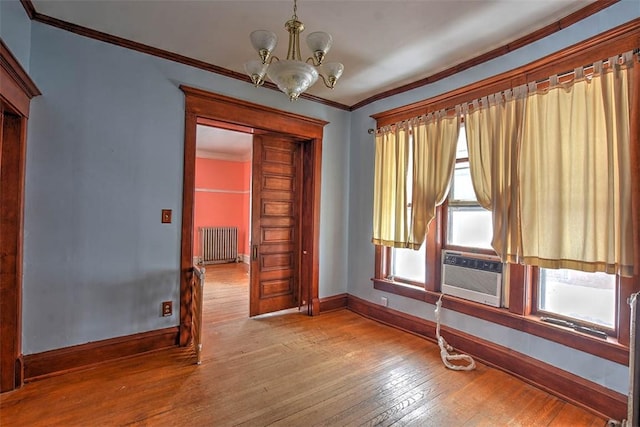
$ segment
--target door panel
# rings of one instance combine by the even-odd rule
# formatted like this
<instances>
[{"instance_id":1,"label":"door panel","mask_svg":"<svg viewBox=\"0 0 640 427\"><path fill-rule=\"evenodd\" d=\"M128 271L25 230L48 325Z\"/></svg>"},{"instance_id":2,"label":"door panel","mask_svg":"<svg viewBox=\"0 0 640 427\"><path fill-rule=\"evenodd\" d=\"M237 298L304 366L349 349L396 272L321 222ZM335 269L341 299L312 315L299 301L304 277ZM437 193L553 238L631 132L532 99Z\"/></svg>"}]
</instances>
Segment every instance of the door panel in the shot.
<instances>
[{"instance_id":1,"label":"door panel","mask_svg":"<svg viewBox=\"0 0 640 427\"><path fill-rule=\"evenodd\" d=\"M300 194L302 178L300 144L294 140L276 135L262 135L254 137L253 157L252 212L252 234L251 289L250 316L291 308L298 306L298 296L300 256Z\"/></svg>"}]
</instances>

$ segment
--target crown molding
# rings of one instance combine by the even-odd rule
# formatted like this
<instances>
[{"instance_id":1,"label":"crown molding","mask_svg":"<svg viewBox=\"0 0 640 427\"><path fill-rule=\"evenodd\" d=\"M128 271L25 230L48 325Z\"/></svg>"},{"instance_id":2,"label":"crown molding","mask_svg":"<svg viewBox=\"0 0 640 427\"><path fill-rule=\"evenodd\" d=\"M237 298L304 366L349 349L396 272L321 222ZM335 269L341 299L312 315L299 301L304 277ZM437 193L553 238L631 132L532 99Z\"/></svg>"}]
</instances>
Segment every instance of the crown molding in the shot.
<instances>
[{"instance_id":1,"label":"crown molding","mask_svg":"<svg viewBox=\"0 0 640 427\"><path fill-rule=\"evenodd\" d=\"M33 4L31 0L20 0L21 3L26 13L31 20L34 20L37 13Z\"/></svg>"},{"instance_id":2,"label":"crown molding","mask_svg":"<svg viewBox=\"0 0 640 427\"><path fill-rule=\"evenodd\" d=\"M376 94L350 106L305 93L301 94L301 98L346 111L354 111L376 101L428 85L508 53L539 40L578 22L620 1L621 0L598 0L575 12L536 31L495 49L460 63L445 70L408 84ZM243 74L199 60L133 41L51 17L37 12L31 0L20 0L26 12L30 19L90 38L187 65L234 79L250 83L249 77ZM279 91L276 85L270 82L265 82L263 87L273 90Z\"/></svg>"},{"instance_id":3,"label":"crown molding","mask_svg":"<svg viewBox=\"0 0 640 427\"><path fill-rule=\"evenodd\" d=\"M544 57L525 65L420 101L371 115L377 121L377 127L389 125L434 111L447 108L527 83L546 79L553 74L561 74L601 59L605 59L614 54L619 54L630 50L637 49L640 44L640 18L636 18L628 22Z\"/></svg>"},{"instance_id":4,"label":"crown molding","mask_svg":"<svg viewBox=\"0 0 640 427\"><path fill-rule=\"evenodd\" d=\"M537 41L552 34L568 27L620 1L621 0L598 0L563 18L536 31L507 44L458 64L442 71L412 83L407 84L372 96L351 106L349 110L353 111L376 101L428 85L494 59Z\"/></svg>"},{"instance_id":5,"label":"crown molding","mask_svg":"<svg viewBox=\"0 0 640 427\"><path fill-rule=\"evenodd\" d=\"M75 24L37 12L31 0L20 0L29 18L35 21L68 31L78 35L101 41L161 58L197 68L227 77L249 83L252 83L249 77L243 74L203 61L151 46ZM349 110L349 106L336 102L305 93L302 93L300 98L316 102L336 108L344 110ZM266 81L262 87L277 91L280 91L275 84Z\"/></svg>"}]
</instances>

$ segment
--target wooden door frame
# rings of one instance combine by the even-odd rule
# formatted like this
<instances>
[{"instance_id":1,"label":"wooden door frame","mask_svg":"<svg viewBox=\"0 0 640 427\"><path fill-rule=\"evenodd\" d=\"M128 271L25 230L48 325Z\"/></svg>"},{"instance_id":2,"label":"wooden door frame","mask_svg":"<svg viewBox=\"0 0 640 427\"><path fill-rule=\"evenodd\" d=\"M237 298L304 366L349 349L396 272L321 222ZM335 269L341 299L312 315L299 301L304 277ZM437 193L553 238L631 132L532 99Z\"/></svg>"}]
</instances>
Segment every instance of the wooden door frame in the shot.
<instances>
[{"instance_id":1,"label":"wooden door frame","mask_svg":"<svg viewBox=\"0 0 640 427\"><path fill-rule=\"evenodd\" d=\"M302 297L307 296L306 302L308 315L319 315L319 229L320 205L321 164L323 128L329 122L275 109L182 85L179 88L185 93L185 123L181 253L180 298L180 329L179 344L185 346L191 341L191 282L193 271L193 240L196 140L196 128L198 123L211 123L224 124L230 129L244 129L253 132L270 132L288 135L306 141L302 144L303 170L303 204L305 208L301 216L301 250L307 252L300 266L300 280L307 284L302 293Z\"/></svg>"},{"instance_id":2,"label":"wooden door frame","mask_svg":"<svg viewBox=\"0 0 640 427\"><path fill-rule=\"evenodd\" d=\"M2 221L2 233L0 237L0 292L2 296L0 300L0 391L5 392L20 387L23 382L23 370L21 342L21 333L22 315L21 311L22 285L22 260L25 166L27 121L29 114L30 100L41 93L28 75L0 38L0 124L0 217Z\"/></svg>"}]
</instances>

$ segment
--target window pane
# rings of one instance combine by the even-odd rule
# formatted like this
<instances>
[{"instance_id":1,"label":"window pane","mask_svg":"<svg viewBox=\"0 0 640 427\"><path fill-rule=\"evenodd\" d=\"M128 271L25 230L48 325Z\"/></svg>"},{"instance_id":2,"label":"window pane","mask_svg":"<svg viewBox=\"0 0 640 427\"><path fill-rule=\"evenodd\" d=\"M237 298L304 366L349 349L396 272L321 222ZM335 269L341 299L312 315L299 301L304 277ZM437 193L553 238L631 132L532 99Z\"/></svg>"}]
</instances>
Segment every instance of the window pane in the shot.
<instances>
[{"instance_id":1,"label":"window pane","mask_svg":"<svg viewBox=\"0 0 640 427\"><path fill-rule=\"evenodd\" d=\"M604 326L613 329L615 325L616 285L616 276L604 273L590 273L567 269L546 269L540 268L540 274L538 306L540 310Z\"/></svg>"},{"instance_id":2,"label":"window pane","mask_svg":"<svg viewBox=\"0 0 640 427\"><path fill-rule=\"evenodd\" d=\"M454 171L453 184L452 199L456 201L477 201L476 196L474 191L470 174L469 163L464 161L463 163L457 163Z\"/></svg>"},{"instance_id":3,"label":"window pane","mask_svg":"<svg viewBox=\"0 0 640 427\"><path fill-rule=\"evenodd\" d=\"M491 245L492 235L492 219L491 212L479 207L455 207L449 206L448 212L449 216L447 235L447 243L451 245L478 248L492 249Z\"/></svg>"},{"instance_id":4,"label":"window pane","mask_svg":"<svg viewBox=\"0 0 640 427\"><path fill-rule=\"evenodd\" d=\"M425 283L426 244L423 243L421 247L418 251L410 249L400 249L396 248L392 249L392 260L391 273L392 277L421 283Z\"/></svg>"},{"instance_id":5,"label":"window pane","mask_svg":"<svg viewBox=\"0 0 640 427\"><path fill-rule=\"evenodd\" d=\"M465 124L461 124L460 126L456 149L457 149L456 154L456 159L468 158L468 152L466 136L464 125Z\"/></svg>"}]
</instances>

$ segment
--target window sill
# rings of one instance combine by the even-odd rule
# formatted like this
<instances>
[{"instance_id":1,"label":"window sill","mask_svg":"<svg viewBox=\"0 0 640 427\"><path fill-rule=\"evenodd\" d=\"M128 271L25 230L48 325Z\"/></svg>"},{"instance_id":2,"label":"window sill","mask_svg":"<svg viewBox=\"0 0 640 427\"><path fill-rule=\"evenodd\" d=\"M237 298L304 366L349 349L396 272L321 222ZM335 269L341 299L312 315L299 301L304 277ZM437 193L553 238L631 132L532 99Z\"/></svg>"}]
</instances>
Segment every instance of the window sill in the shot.
<instances>
[{"instance_id":1,"label":"window sill","mask_svg":"<svg viewBox=\"0 0 640 427\"><path fill-rule=\"evenodd\" d=\"M497 308L447 295L443 295L441 307L524 332L618 363L628 366L629 351L628 347L619 344L617 340L611 337L605 340L584 334L559 326L541 322L538 316L521 316L510 312L504 308ZM437 292L428 291L418 287L382 279L372 279L375 289L394 294L426 302L432 304L436 303L441 294Z\"/></svg>"}]
</instances>

